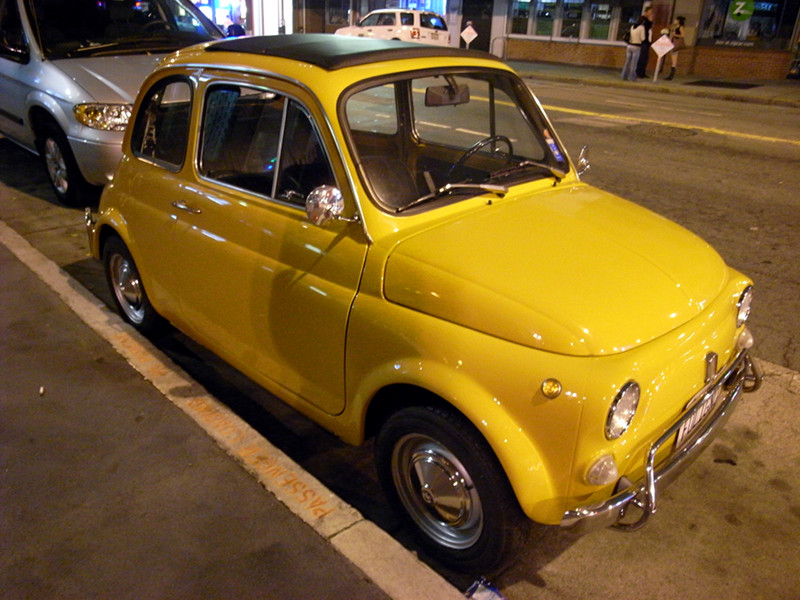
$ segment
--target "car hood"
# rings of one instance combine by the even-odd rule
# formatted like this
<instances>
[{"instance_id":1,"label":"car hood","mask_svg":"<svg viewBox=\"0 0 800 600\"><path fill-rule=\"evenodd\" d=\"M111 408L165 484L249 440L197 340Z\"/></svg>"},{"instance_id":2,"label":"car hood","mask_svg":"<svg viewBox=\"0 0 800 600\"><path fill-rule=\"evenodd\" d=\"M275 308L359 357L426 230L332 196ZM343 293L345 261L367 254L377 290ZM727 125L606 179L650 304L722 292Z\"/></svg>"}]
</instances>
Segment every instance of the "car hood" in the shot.
<instances>
[{"instance_id":1,"label":"car hood","mask_svg":"<svg viewBox=\"0 0 800 600\"><path fill-rule=\"evenodd\" d=\"M730 274L721 257L704 241L674 223L632 203L582 183L569 189L559 188L526 197L499 201L406 238L397 244L387 259L384 287L387 300L507 340L548 351L577 356L611 355L640 345L673 330L699 314L720 293Z\"/></svg>"},{"instance_id":2,"label":"car hood","mask_svg":"<svg viewBox=\"0 0 800 600\"><path fill-rule=\"evenodd\" d=\"M133 104L142 82L160 62L165 55L161 54L155 55L133 55L60 59L51 62L91 96L96 102L116 104Z\"/></svg>"}]
</instances>

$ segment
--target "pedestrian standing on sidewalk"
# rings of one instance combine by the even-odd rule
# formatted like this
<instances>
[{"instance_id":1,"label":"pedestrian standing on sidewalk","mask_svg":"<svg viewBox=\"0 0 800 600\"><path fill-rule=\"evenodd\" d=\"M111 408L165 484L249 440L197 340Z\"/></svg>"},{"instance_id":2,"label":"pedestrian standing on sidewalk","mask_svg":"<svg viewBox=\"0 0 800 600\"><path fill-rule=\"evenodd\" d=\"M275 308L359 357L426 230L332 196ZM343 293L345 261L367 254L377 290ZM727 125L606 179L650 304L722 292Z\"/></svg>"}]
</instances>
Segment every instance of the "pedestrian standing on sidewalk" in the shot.
<instances>
[{"instance_id":1,"label":"pedestrian standing on sidewalk","mask_svg":"<svg viewBox=\"0 0 800 600\"><path fill-rule=\"evenodd\" d=\"M626 58L622 73L622 80L636 81L637 75L637 67L640 53L645 33L644 24L642 15L636 25L630 27L630 31L626 40L627 45L626 50Z\"/></svg>"},{"instance_id":2,"label":"pedestrian standing on sidewalk","mask_svg":"<svg viewBox=\"0 0 800 600\"><path fill-rule=\"evenodd\" d=\"M645 31L644 39L641 45L639 58L637 64L636 75L641 78L647 77L646 70L649 57L650 48L652 41L652 28L653 24L652 19L652 9L649 5L645 9L642 15L643 23Z\"/></svg>"},{"instance_id":3,"label":"pedestrian standing on sidewalk","mask_svg":"<svg viewBox=\"0 0 800 600\"><path fill-rule=\"evenodd\" d=\"M673 48L670 52L671 65L669 74L666 78L666 80L672 80L675 74L678 62L678 52L685 47L685 36L684 32L685 18L682 16L677 16L673 24L673 28L671 36L671 40L673 44Z\"/></svg>"}]
</instances>

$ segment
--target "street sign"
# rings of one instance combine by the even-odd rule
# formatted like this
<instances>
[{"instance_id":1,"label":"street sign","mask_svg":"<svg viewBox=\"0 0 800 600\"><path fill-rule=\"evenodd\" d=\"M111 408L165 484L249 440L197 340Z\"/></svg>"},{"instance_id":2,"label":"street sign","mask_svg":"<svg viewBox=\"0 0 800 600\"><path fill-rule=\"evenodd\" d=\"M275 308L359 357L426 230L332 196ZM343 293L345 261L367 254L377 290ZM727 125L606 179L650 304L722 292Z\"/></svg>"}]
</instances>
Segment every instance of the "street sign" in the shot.
<instances>
[{"instance_id":1,"label":"street sign","mask_svg":"<svg viewBox=\"0 0 800 600\"><path fill-rule=\"evenodd\" d=\"M754 14L755 8L755 4L754 0L732 0L729 9L729 14L732 19L740 22L747 21Z\"/></svg>"},{"instance_id":2,"label":"street sign","mask_svg":"<svg viewBox=\"0 0 800 600\"><path fill-rule=\"evenodd\" d=\"M469 48L470 43L475 40L478 36L477 32L471 25L467 25L467 27L463 30L461 34L461 38L463 39L466 44L467 48Z\"/></svg>"}]
</instances>

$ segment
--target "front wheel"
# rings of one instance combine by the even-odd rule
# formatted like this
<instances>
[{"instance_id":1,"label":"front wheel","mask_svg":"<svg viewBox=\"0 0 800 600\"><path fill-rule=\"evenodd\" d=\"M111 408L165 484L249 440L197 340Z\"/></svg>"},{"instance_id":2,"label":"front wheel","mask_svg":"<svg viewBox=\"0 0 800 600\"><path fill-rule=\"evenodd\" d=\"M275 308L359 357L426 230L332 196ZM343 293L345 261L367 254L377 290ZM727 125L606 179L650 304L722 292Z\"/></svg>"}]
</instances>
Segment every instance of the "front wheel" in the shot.
<instances>
[{"instance_id":1,"label":"front wheel","mask_svg":"<svg viewBox=\"0 0 800 600\"><path fill-rule=\"evenodd\" d=\"M138 269L127 247L119 237L114 236L107 240L103 249L103 261L106 278L113 299L118 311L123 317L127 321L143 333L148 334L156 333L161 327L163 321L151 304L143 285Z\"/></svg>"},{"instance_id":2,"label":"front wheel","mask_svg":"<svg viewBox=\"0 0 800 600\"><path fill-rule=\"evenodd\" d=\"M53 190L58 199L63 205L73 207L89 203L88 197L94 189L83 177L65 135L58 125L48 121L39 127L37 145Z\"/></svg>"},{"instance_id":3,"label":"front wheel","mask_svg":"<svg viewBox=\"0 0 800 600\"><path fill-rule=\"evenodd\" d=\"M438 561L460 571L476 571L486 574L496 571L514 556L527 539L530 522L524 515L498 462L485 441L465 418L453 411L432 407L421 406L404 409L391 416L380 431L376 443L376 460L381 480L388 496L406 517L418 539Z\"/></svg>"}]
</instances>

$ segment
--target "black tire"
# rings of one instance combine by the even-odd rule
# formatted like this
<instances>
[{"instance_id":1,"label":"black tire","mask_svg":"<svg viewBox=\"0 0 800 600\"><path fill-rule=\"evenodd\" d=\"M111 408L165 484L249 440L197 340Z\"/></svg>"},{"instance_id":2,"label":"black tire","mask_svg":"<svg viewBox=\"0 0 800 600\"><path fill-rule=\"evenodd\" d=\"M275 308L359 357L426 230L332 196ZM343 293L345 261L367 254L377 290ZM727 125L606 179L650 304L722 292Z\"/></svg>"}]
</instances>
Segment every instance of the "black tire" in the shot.
<instances>
[{"instance_id":1,"label":"black tire","mask_svg":"<svg viewBox=\"0 0 800 600\"><path fill-rule=\"evenodd\" d=\"M375 445L376 461L381 481L388 497L406 518L419 541L435 559L455 570L488 575L497 572L516 555L528 538L531 522L522 512L499 463L486 442L468 421L456 412L436 407L420 406L401 410L390 417L379 432Z\"/></svg>"},{"instance_id":2,"label":"black tire","mask_svg":"<svg viewBox=\"0 0 800 600\"><path fill-rule=\"evenodd\" d=\"M113 235L105 242L103 250L103 262L106 278L112 298L119 313L128 322L144 334L151 335L160 331L164 324L162 317L157 313L150 302L140 277L139 271L127 247L119 237Z\"/></svg>"},{"instance_id":3,"label":"black tire","mask_svg":"<svg viewBox=\"0 0 800 600\"><path fill-rule=\"evenodd\" d=\"M90 195L96 190L101 189L90 185L83 177L65 135L58 125L53 122L47 121L37 129L37 147L52 188L59 202L66 206L75 207L91 204Z\"/></svg>"}]
</instances>

